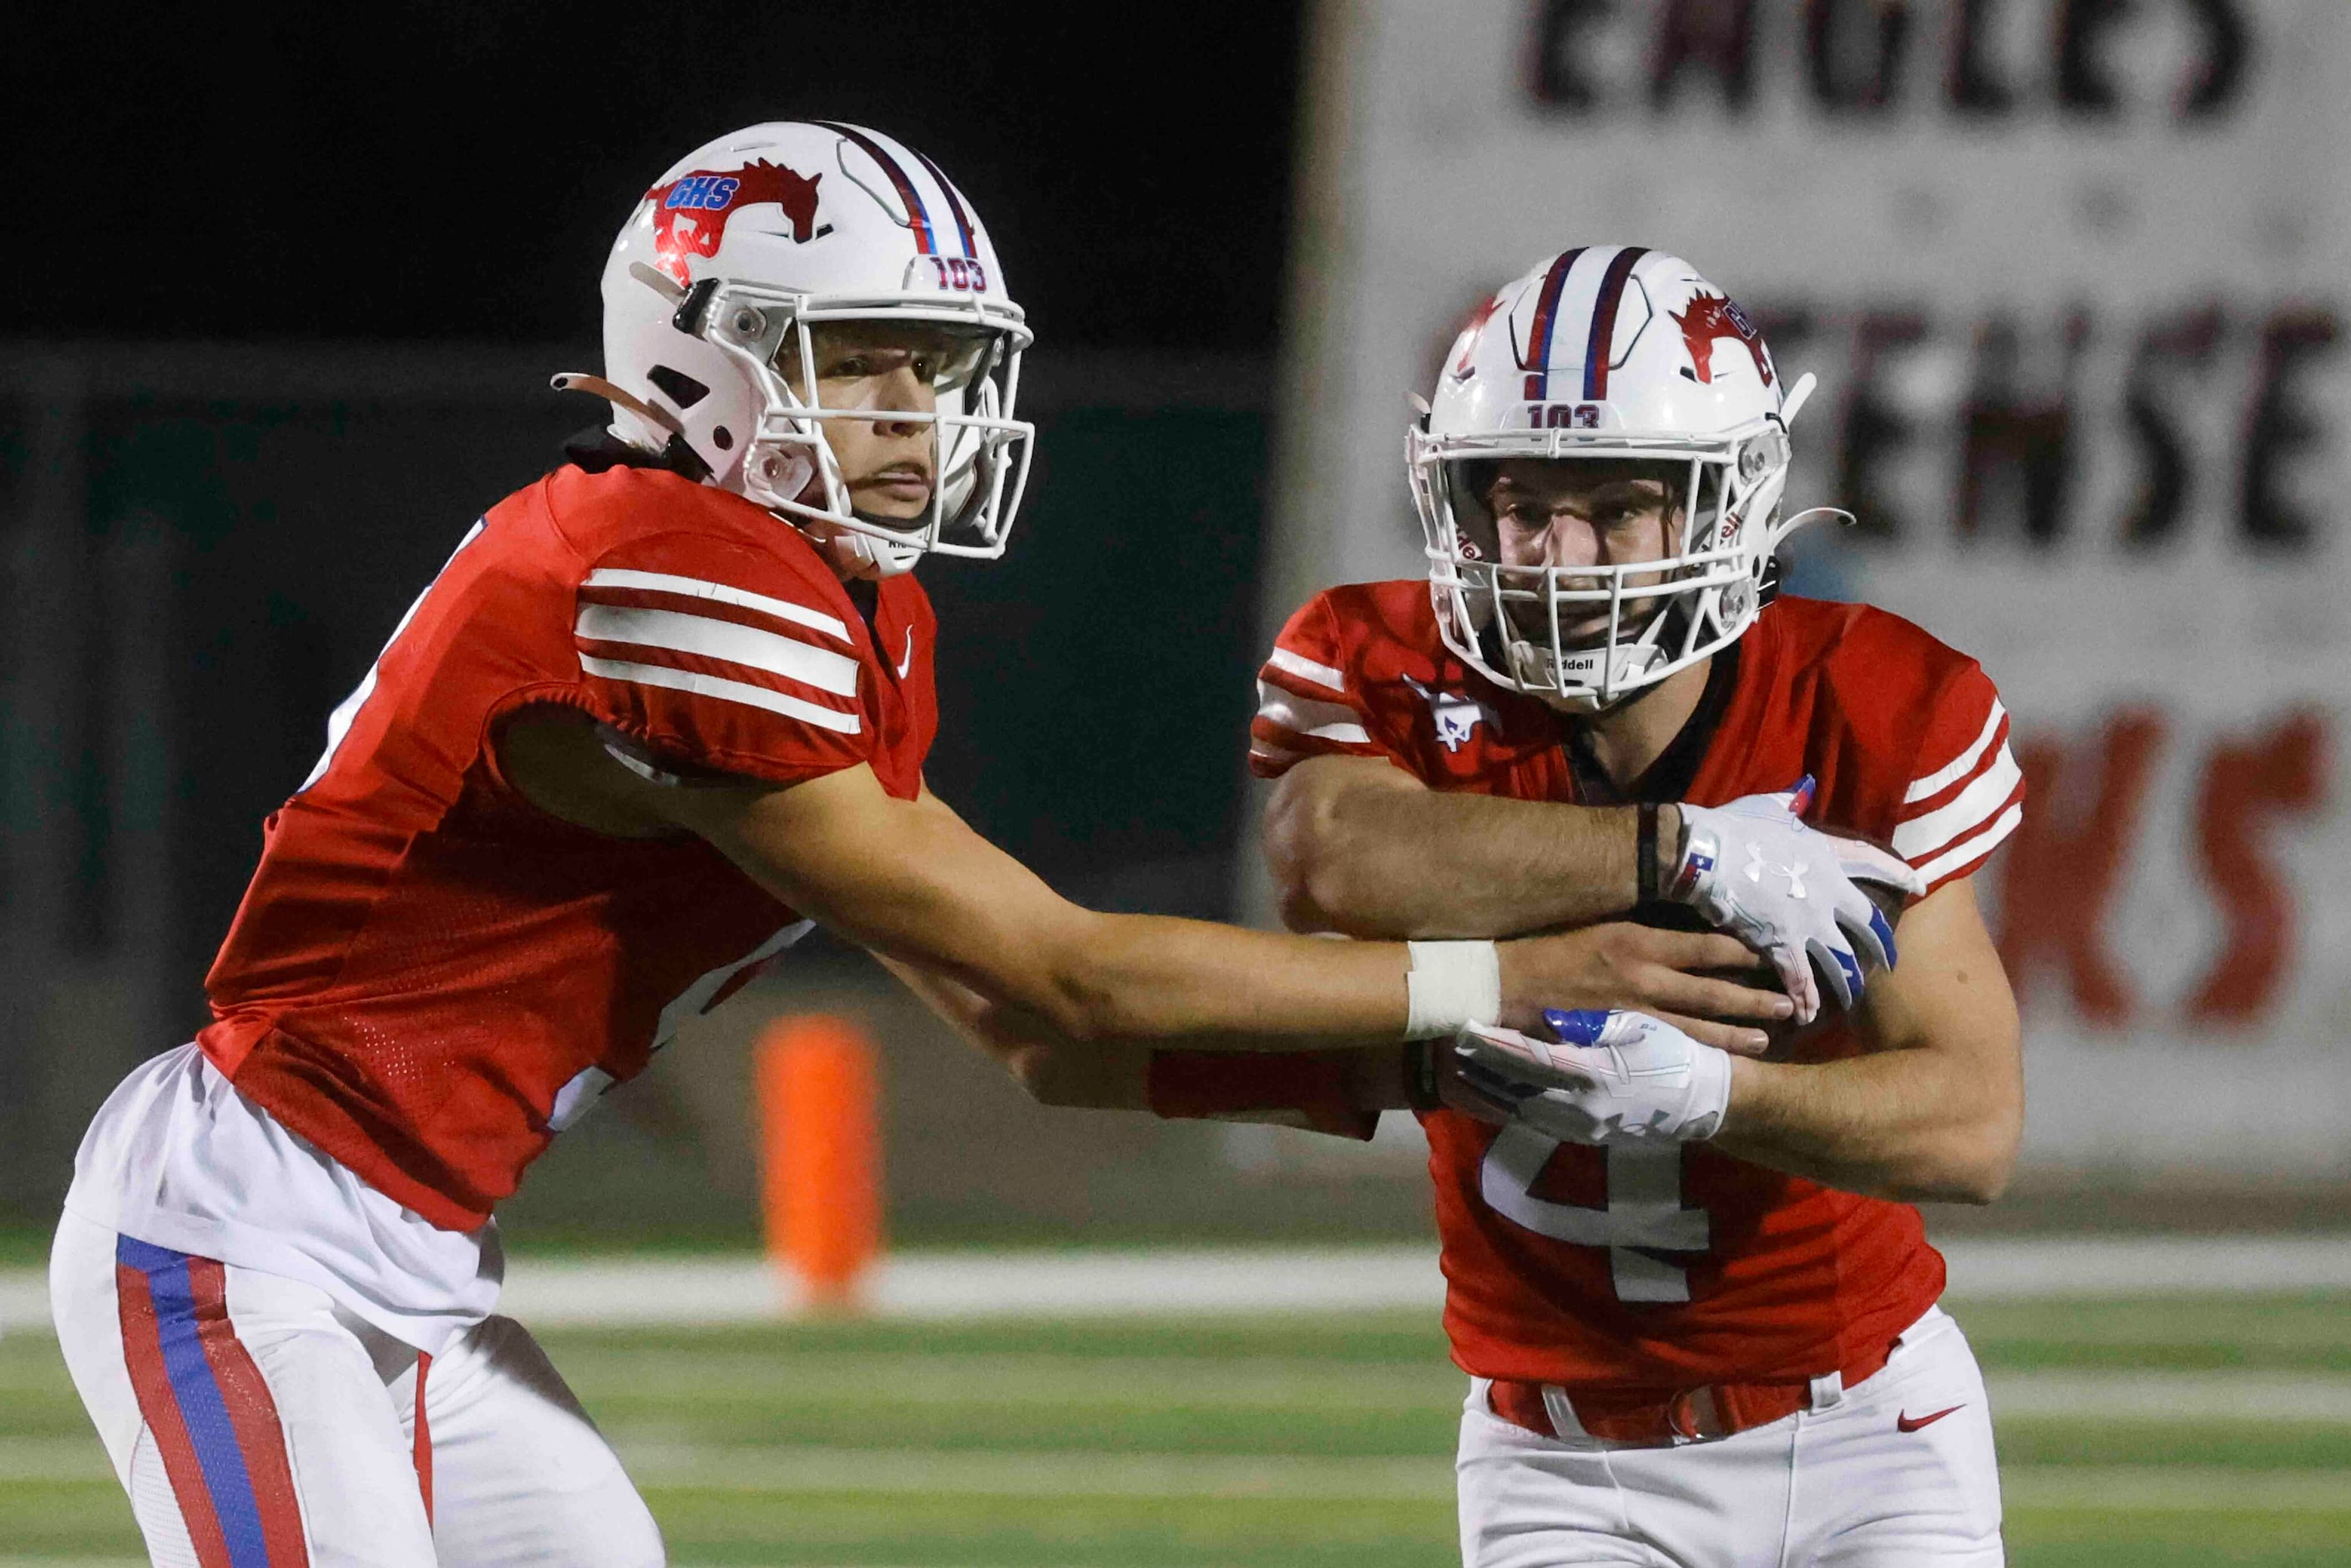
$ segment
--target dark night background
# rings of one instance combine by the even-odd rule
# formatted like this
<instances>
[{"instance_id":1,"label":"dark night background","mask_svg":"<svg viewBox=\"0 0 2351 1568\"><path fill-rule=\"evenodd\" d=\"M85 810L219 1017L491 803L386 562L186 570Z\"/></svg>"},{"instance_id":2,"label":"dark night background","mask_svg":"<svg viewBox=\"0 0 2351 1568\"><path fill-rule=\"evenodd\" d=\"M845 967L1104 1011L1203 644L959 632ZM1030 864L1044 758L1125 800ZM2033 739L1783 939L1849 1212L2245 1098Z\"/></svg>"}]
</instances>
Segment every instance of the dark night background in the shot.
<instances>
[{"instance_id":1,"label":"dark night background","mask_svg":"<svg viewBox=\"0 0 2351 1568\"><path fill-rule=\"evenodd\" d=\"M1214 915L1228 911L1259 627L1258 575L1299 71L1299 19L1290 5L1195 5L1130 36L1093 6L741 4L604 8L431 3L378 7L51 8L13 16L0 69L0 175L11 195L0 281L0 1192L38 1210L89 1110L126 1067L203 1020L199 983L252 869L262 818L298 784L321 746L324 722L475 515L551 466L563 436L603 417L601 403L545 390L549 371L600 366L597 277L612 236L645 187L697 143L758 120L830 117L882 127L937 160L982 214L1040 340L1027 361L1022 410L1040 425L1037 466L1008 559L922 569L941 613L944 727L929 773L938 792L1070 894L1102 905Z\"/></svg>"},{"instance_id":2,"label":"dark night background","mask_svg":"<svg viewBox=\"0 0 2351 1568\"><path fill-rule=\"evenodd\" d=\"M1011 283L1049 346L1267 352L1276 333L1299 39L1292 5L1217 3L1136 14L1148 31L1108 27L1113 8L1061 4L741 3L607 7L430 1L374 6L41 7L13 16L0 77L14 239L0 254L0 334L133 339L566 340L594 334L597 268L633 201L671 162L711 136L758 120L832 117L884 128L939 161L989 223Z\"/></svg>"}]
</instances>

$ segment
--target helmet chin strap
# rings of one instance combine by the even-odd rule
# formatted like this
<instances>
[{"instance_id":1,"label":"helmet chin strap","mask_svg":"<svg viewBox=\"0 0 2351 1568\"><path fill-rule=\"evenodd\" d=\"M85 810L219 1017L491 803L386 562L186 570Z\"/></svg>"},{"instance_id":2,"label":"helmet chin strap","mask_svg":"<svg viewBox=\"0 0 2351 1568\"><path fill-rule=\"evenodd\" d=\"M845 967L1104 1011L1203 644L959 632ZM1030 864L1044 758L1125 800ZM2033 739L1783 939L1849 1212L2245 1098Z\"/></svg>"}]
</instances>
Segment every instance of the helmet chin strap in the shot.
<instances>
[{"instance_id":1,"label":"helmet chin strap","mask_svg":"<svg viewBox=\"0 0 2351 1568\"><path fill-rule=\"evenodd\" d=\"M878 580L902 574L913 569L922 550L821 521L788 518L809 538L836 574L845 580ZM886 523L888 519L866 518L870 521Z\"/></svg>"},{"instance_id":2,"label":"helmet chin strap","mask_svg":"<svg viewBox=\"0 0 2351 1568\"><path fill-rule=\"evenodd\" d=\"M1600 692L1611 669L1619 680L1639 676L1668 657L1659 643L1687 622L1687 607L1674 602L1656 613L1654 632L1647 624L1632 640L1566 652L1567 664L1592 683L1581 690L1561 690L1549 650L1536 642L1517 635L1514 629L1489 630L1488 639L1500 647L1499 665L1529 693L1557 711L1585 716L1623 707L1654 688L1654 682L1640 681L1621 690L1614 698L1603 699Z\"/></svg>"}]
</instances>

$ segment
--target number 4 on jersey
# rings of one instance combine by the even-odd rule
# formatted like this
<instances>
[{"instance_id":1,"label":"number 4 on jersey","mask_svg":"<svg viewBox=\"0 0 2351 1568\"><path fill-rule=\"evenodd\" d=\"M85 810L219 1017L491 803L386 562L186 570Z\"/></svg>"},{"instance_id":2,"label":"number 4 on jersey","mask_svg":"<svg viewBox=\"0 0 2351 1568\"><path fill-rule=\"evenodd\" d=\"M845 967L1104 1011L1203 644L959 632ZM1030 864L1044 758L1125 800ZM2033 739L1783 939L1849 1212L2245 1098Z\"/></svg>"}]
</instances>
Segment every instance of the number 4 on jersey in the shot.
<instances>
[{"instance_id":1,"label":"number 4 on jersey","mask_svg":"<svg viewBox=\"0 0 2351 1568\"><path fill-rule=\"evenodd\" d=\"M1562 1143L1520 1124L1503 1127L1486 1154L1481 1171L1481 1197L1495 1212L1536 1233L1571 1244L1608 1249L1616 1298L1630 1302L1683 1302L1690 1299L1687 1270L1658 1257L1658 1253L1707 1251L1711 1226L1706 1211L1681 1205L1681 1145L1614 1145L1605 1148L1606 1207L1587 1207L1534 1197L1531 1188Z\"/></svg>"}]
</instances>

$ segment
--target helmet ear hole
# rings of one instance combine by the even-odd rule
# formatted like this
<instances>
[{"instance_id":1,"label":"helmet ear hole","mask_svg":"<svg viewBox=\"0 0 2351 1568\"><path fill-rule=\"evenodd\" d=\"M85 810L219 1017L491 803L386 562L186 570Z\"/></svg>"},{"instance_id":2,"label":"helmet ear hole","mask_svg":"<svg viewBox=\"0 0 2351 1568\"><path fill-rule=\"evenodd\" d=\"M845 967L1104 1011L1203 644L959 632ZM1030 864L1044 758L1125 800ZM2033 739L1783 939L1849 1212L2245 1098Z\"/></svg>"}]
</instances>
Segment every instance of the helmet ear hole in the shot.
<instances>
[{"instance_id":1,"label":"helmet ear hole","mask_svg":"<svg viewBox=\"0 0 2351 1568\"><path fill-rule=\"evenodd\" d=\"M667 365L656 364L646 372L648 381L682 410L690 408L708 395L710 389L706 384Z\"/></svg>"}]
</instances>

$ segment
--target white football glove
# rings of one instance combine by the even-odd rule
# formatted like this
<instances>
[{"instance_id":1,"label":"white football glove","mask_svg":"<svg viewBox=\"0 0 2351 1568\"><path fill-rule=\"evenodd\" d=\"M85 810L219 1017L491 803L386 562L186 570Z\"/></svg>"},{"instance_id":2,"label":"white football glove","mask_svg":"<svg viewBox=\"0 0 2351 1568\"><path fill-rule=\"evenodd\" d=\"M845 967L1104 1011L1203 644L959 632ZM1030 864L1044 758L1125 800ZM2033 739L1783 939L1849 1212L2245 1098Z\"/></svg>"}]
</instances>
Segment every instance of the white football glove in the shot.
<instances>
[{"instance_id":1,"label":"white football glove","mask_svg":"<svg viewBox=\"0 0 2351 1568\"><path fill-rule=\"evenodd\" d=\"M1548 1009L1544 1016L1562 1041L1552 1044L1499 1026L1471 1024L1458 1035L1455 1046L1461 1078L1516 1120L1554 1139L1591 1145L1679 1143L1711 1137L1727 1112L1731 1076L1730 1056L1656 1019L1635 1012Z\"/></svg>"},{"instance_id":2,"label":"white football glove","mask_svg":"<svg viewBox=\"0 0 2351 1568\"><path fill-rule=\"evenodd\" d=\"M1863 990L1867 971L1896 962L1892 925L1856 883L1872 883L1917 897L1925 885L1907 862L1869 843L1816 831L1800 820L1813 795L1813 782L1808 776L1788 792L1744 797L1715 809L1681 804L1682 859L1667 887L1667 895L1693 906L1708 923L1742 941L1770 961L1796 1006L1795 1022L1811 1023L1822 1005L1814 967L1825 977L1841 1009L1850 1009Z\"/></svg>"}]
</instances>

